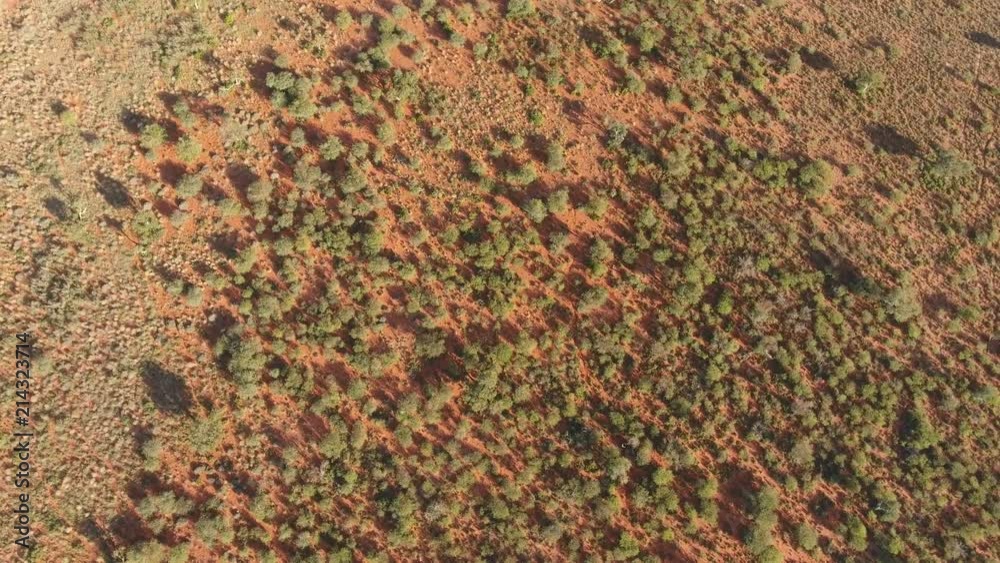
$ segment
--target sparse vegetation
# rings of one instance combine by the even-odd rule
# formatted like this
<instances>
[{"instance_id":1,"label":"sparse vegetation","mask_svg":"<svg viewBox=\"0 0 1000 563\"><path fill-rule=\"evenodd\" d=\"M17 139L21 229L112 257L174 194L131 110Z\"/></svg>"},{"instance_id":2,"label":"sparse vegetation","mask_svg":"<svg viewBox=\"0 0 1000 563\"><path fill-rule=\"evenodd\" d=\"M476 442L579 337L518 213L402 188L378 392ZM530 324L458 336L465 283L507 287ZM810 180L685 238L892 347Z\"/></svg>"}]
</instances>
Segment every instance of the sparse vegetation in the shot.
<instances>
[{"instance_id":1,"label":"sparse vegetation","mask_svg":"<svg viewBox=\"0 0 1000 563\"><path fill-rule=\"evenodd\" d=\"M518 0L463 3L421 2L284 4L99 3L86 10L43 10L18 1L0 9L11 70L2 82L5 127L0 150L19 157L0 167L0 194L10 227L1 238L11 324L37 335L39 467L33 520L40 546L27 557L40 561L372 561L991 560L996 558L997 374L993 281L1000 235L994 130L997 74L982 27L990 6L887 5L633 1L605 3ZM42 65L64 46L74 64Z\"/></svg>"}]
</instances>

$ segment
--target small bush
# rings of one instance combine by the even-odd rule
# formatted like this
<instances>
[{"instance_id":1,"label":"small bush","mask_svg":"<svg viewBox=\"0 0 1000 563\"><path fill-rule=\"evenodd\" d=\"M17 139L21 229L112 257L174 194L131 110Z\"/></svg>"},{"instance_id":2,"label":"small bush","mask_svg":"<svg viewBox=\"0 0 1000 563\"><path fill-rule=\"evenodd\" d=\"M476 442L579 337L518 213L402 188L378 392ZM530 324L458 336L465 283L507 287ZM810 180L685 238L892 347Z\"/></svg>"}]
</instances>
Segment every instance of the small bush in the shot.
<instances>
[{"instance_id":1,"label":"small bush","mask_svg":"<svg viewBox=\"0 0 1000 563\"><path fill-rule=\"evenodd\" d=\"M341 156L345 151L345 147L338 137L332 136L324 142L320 149L320 153L324 159L331 160L335 160Z\"/></svg>"},{"instance_id":2,"label":"small bush","mask_svg":"<svg viewBox=\"0 0 1000 563\"><path fill-rule=\"evenodd\" d=\"M928 187L937 188L946 187L957 183L967 178L975 171L975 167L970 163L962 158L956 151L939 149L928 159L924 169L924 182Z\"/></svg>"},{"instance_id":3,"label":"small bush","mask_svg":"<svg viewBox=\"0 0 1000 563\"><path fill-rule=\"evenodd\" d=\"M628 127L619 122L614 122L608 126L606 146L610 149L615 149L622 146L628 134Z\"/></svg>"},{"instance_id":4,"label":"small bush","mask_svg":"<svg viewBox=\"0 0 1000 563\"><path fill-rule=\"evenodd\" d=\"M550 194L546 200L546 207L550 213L562 213L568 210L569 206L569 192L565 189L560 189Z\"/></svg>"},{"instance_id":5,"label":"small bush","mask_svg":"<svg viewBox=\"0 0 1000 563\"><path fill-rule=\"evenodd\" d=\"M258 179L251 184L247 190L247 199L252 203L263 203L268 201L274 189L273 185L268 179Z\"/></svg>"},{"instance_id":6,"label":"small bush","mask_svg":"<svg viewBox=\"0 0 1000 563\"><path fill-rule=\"evenodd\" d=\"M856 76L851 82L852 87L857 94L863 97L867 97L874 93L884 84L885 78L881 73L869 71L863 71Z\"/></svg>"},{"instance_id":7,"label":"small bush","mask_svg":"<svg viewBox=\"0 0 1000 563\"><path fill-rule=\"evenodd\" d=\"M804 191L807 198L814 199L824 196L828 193L833 184L834 178L834 174L832 166L824 160L816 160L802 167L799 173L799 185Z\"/></svg>"},{"instance_id":8,"label":"small bush","mask_svg":"<svg viewBox=\"0 0 1000 563\"><path fill-rule=\"evenodd\" d=\"M564 147L557 141L551 141L547 147L547 158L546 165L549 170L555 172L563 170L565 165Z\"/></svg>"},{"instance_id":9,"label":"small bush","mask_svg":"<svg viewBox=\"0 0 1000 563\"><path fill-rule=\"evenodd\" d=\"M510 20L515 20L527 18L535 15L536 9L532 0L508 0L505 17Z\"/></svg>"},{"instance_id":10,"label":"small bush","mask_svg":"<svg viewBox=\"0 0 1000 563\"><path fill-rule=\"evenodd\" d=\"M163 126L155 123L144 126L140 135L140 145L147 150L154 151L161 146L166 141L167 133Z\"/></svg>"},{"instance_id":11,"label":"small bush","mask_svg":"<svg viewBox=\"0 0 1000 563\"><path fill-rule=\"evenodd\" d=\"M223 430L222 411L218 410L206 417L195 421L189 429L189 443L194 451L200 454L207 454L213 452L217 447L222 438Z\"/></svg>"},{"instance_id":12,"label":"small bush","mask_svg":"<svg viewBox=\"0 0 1000 563\"><path fill-rule=\"evenodd\" d=\"M198 175L190 174L181 178L176 187L175 190L178 196L185 199L193 197L201 193L203 186L203 181Z\"/></svg>"},{"instance_id":13,"label":"small bush","mask_svg":"<svg viewBox=\"0 0 1000 563\"><path fill-rule=\"evenodd\" d=\"M157 216L152 210L143 210L136 214L132 221L132 229L143 243L147 244L153 242L161 236L163 229L162 225Z\"/></svg>"},{"instance_id":14,"label":"small bush","mask_svg":"<svg viewBox=\"0 0 1000 563\"><path fill-rule=\"evenodd\" d=\"M537 170L533 164L529 162L506 174L505 178L508 183L514 186L525 186L535 181L538 176Z\"/></svg>"},{"instance_id":15,"label":"small bush","mask_svg":"<svg viewBox=\"0 0 1000 563\"><path fill-rule=\"evenodd\" d=\"M545 203L544 203L539 199L529 199L524 206L524 211L531 220L536 223L541 223L548 215Z\"/></svg>"},{"instance_id":16,"label":"small bush","mask_svg":"<svg viewBox=\"0 0 1000 563\"><path fill-rule=\"evenodd\" d=\"M344 9L339 11L336 15L334 20L336 26L339 30L343 31L347 29L354 24L354 20L351 14L348 10Z\"/></svg>"}]
</instances>

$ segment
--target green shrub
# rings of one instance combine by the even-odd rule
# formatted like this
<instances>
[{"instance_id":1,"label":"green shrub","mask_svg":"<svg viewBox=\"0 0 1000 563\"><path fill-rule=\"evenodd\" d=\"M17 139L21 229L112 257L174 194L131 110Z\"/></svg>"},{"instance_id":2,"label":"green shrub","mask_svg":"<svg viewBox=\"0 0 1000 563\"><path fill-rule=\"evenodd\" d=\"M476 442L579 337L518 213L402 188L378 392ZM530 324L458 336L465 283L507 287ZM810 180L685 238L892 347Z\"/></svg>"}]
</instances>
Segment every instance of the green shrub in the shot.
<instances>
[{"instance_id":1,"label":"green shrub","mask_svg":"<svg viewBox=\"0 0 1000 563\"><path fill-rule=\"evenodd\" d=\"M924 169L924 182L928 187L937 188L946 187L957 183L967 178L975 171L975 166L962 158L956 151L939 149L927 160Z\"/></svg>"},{"instance_id":2,"label":"green shrub","mask_svg":"<svg viewBox=\"0 0 1000 563\"><path fill-rule=\"evenodd\" d=\"M555 172L562 171L565 166L564 147L557 141L551 141L547 147L547 158L546 165L549 170Z\"/></svg>"},{"instance_id":3,"label":"green shrub","mask_svg":"<svg viewBox=\"0 0 1000 563\"><path fill-rule=\"evenodd\" d=\"M195 420L191 425L189 430L188 441L193 450L197 453L202 454L208 454L214 452L217 448L223 436L223 412L221 409L213 412L206 417Z\"/></svg>"},{"instance_id":4,"label":"green shrub","mask_svg":"<svg viewBox=\"0 0 1000 563\"><path fill-rule=\"evenodd\" d=\"M628 134L628 128L623 124L619 122L612 122L608 128L606 145L610 149L615 149L622 146Z\"/></svg>"},{"instance_id":5,"label":"green shrub","mask_svg":"<svg viewBox=\"0 0 1000 563\"><path fill-rule=\"evenodd\" d=\"M628 72L625 76L624 83L622 87L623 92L631 94L643 94L646 90L646 83L636 72Z\"/></svg>"},{"instance_id":6,"label":"green shrub","mask_svg":"<svg viewBox=\"0 0 1000 563\"><path fill-rule=\"evenodd\" d=\"M385 121L380 123L377 130L377 137L382 144L391 145L396 142L396 132L392 122Z\"/></svg>"},{"instance_id":7,"label":"green shrub","mask_svg":"<svg viewBox=\"0 0 1000 563\"><path fill-rule=\"evenodd\" d=\"M140 145L147 150L154 151L161 146L166 141L167 135L165 128L157 123L153 123L145 126L142 130L140 136Z\"/></svg>"},{"instance_id":8,"label":"green shrub","mask_svg":"<svg viewBox=\"0 0 1000 563\"><path fill-rule=\"evenodd\" d=\"M196 123L196 117L191 110L188 104L183 100L179 100L173 105L172 110L184 127L193 127Z\"/></svg>"},{"instance_id":9,"label":"green shrub","mask_svg":"<svg viewBox=\"0 0 1000 563\"><path fill-rule=\"evenodd\" d=\"M340 30L343 31L350 27L350 26L354 24L354 20L351 14L348 10L345 9L338 11L334 19L336 27Z\"/></svg>"},{"instance_id":10,"label":"green shrub","mask_svg":"<svg viewBox=\"0 0 1000 563\"><path fill-rule=\"evenodd\" d=\"M253 182L247 189L247 199L252 203L256 204L268 202L274 190L273 184L267 179L262 178Z\"/></svg>"},{"instance_id":11,"label":"green shrub","mask_svg":"<svg viewBox=\"0 0 1000 563\"><path fill-rule=\"evenodd\" d=\"M609 207L609 202L607 198L599 194L591 197L584 209L588 216L597 221L603 218Z\"/></svg>"},{"instance_id":12,"label":"green shrub","mask_svg":"<svg viewBox=\"0 0 1000 563\"><path fill-rule=\"evenodd\" d=\"M851 84L855 92L859 95L863 97L869 96L878 90L885 83L885 76L878 72L867 71L863 71L852 79Z\"/></svg>"},{"instance_id":13,"label":"green shrub","mask_svg":"<svg viewBox=\"0 0 1000 563\"><path fill-rule=\"evenodd\" d=\"M815 199L823 196L829 193L834 181L834 172L832 167L825 161L821 159L812 162L802 167L799 171L799 184L808 198Z\"/></svg>"},{"instance_id":14,"label":"green shrub","mask_svg":"<svg viewBox=\"0 0 1000 563\"><path fill-rule=\"evenodd\" d=\"M641 23L635 27L632 33L633 37L639 45L640 52L647 53L653 50L657 43L663 39L665 34L655 23L646 21Z\"/></svg>"},{"instance_id":15,"label":"green shrub","mask_svg":"<svg viewBox=\"0 0 1000 563\"><path fill-rule=\"evenodd\" d=\"M527 215L533 222L538 223L543 222L548 215L546 205L540 199L534 198L527 201L524 206L524 210Z\"/></svg>"},{"instance_id":16,"label":"green shrub","mask_svg":"<svg viewBox=\"0 0 1000 563\"><path fill-rule=\"evenodd\" d=\"M639 555L642 549L641 543L633 536L627 532L622 532L620 536L618 545L613 553L614 559L620 561L627 561Z\"/></svg>"},{"instance_id":17,"label":"green shrub","mask_svg":"<svg viewBox=\"0 0 1000 563\"><path fill-rule=\"evenodd\" d=\"M847 541L849 546L856 551L863 551L867 549L868 543L868 537L867 528L861 519L854 515L849 515L847 522Z\"/></svg>"},{"instance_id":18,"label":"green shrub","mask_svg":"<svg viewBox=\"0 0 1000 563\"><path fill-rule=\"evenodd\" d=\"M368 96L358 92L357 94L353 95L351 101L351 106L356 115L362 117L374 114L376 107L372 99Z\"/></svg>"},{"instance_id":19,"label":"green shrub","mask_svg":"<svg viewBox=\"0 0 1000 563\"><path fill-rule=\"evenodd\" d=\"M163 231L163 227L157 215L152 210L143 210L136 214L132 221L132 228L142 243L147 244L153 242L160 237Z\"/></svg>"},{"instance_id":20,"label":"green shrub","mask_svg":"<svg viewBox=\"0 0 1000 563\"><path fill-rule=\"evenodd\" d=\"M608 298L608 291L602 287L593 287L584 291L580 299L578 309L580 313L586 313L603 306L606 302Z\"/></svg>"},{"instance_id":21,"label":"green shrub","mask_svg":"<svg viewBox=\"0 0 1000 563\"><path fill-rule=\"evenodd\" d=\"M534 164L529 162L522 165L516 169L507 173L505 179L508 183L514 186L525 186L537 180L538 174Z\"/></svg>"},{"instance_id":22,"label":"green shrub","mask_svg":"<svg viewBox=\"0 0 1000 563\"><path fill-rule=\"evenodd\" d=\"M203 182L199 175L194 174L190 174L184 176L179 180L175 189L178 196L184 199L190 198L200 194L203 188Z\"/></svg>"},{"instance_id":23,"label":"green shrub","mask_svg":"<svg viewBox=\"0 0 1000 563\"><path fill-rule=\"evenodd\" d=\"M800 523L796 529L796 538L798 546L805 551L812 551L818 546L818 535L815 529L807 523Z\"/></svg>"},{"instance_id":24,"label":"green shrub","mask_svg":"<svg viewBox=\"0 0 1000 563\"><path fill-rule=\"evenodd\" d=\"M560 189L553 192L546 198L546 206L549 212L554 214L563 213L567 211L569 207L569 192L565 189Z\"/></svg>"},{"instance_id":25,"label":"green shrub","mask_svg":"<svg viewBox=\"0 0 1000 563\"><path fill-rule=\"evenodd\" d=\"M766 485L757 495L755 502L755 514L746 540L750 550L755 556L767 558L772 556L771 552L774 547L773 531L778 521L776 511L778 503L778 494L776 490Z\"/></svg>"},{"instance_id":26,"label":"green shrub","mask_svg":"<svg viewBox=\"0 0 1000 563\"><path fill-rule=\"evenodd\" d=\"M508 0L505 17L510 20L516 20L530 17L536 14L536 9L533 0Z\"/></svg>"},{"instance_id":27,"label":"green shrub","mask_svg":"<svg viewBox=\"0 0 1000 563\"><path fill-rule=\"evenodd\" d=\"M597 238L590 247L588 253L589 264L591 268L591 272L596 276L603 276L607 269L607 264L614 255L612 250L606 241L601 238Z\"/></svg>"},{"instance_id":28,"label":"green shrub","mask_svg":"<svg viewBox=\"0 0 1000 563\"><path fill-rule=\"evenodd\" d=\"M202 151L202 146L197 140L188 136L181 139L176 146L177 157L185 163L191 163L198 159Z\"/></svg>"},{"instance_id":29,"label":"green shrub","mask_svg":"<svg viewBox=\"0 0 1000 563\"><path fill-rule=\"evenodd\" d=\"M908 277L904 277L899 286L892 290L887 297L886 302L889 314L899 323L905 323L922 315L922 307L919 296L910 283Z\"/></svg>"},{"instance_id":30,"label":"green shrub","mask_svg":"<svg viewBox=\"0 0 1000 563\"><path fill-rule=\"evenodd\" d=\"M341 156L345 151L345 147L339 138L335 136L332 136L326 140L320 148L320 154L327 160L335 160Z\"/></svg>"}]
</instances>

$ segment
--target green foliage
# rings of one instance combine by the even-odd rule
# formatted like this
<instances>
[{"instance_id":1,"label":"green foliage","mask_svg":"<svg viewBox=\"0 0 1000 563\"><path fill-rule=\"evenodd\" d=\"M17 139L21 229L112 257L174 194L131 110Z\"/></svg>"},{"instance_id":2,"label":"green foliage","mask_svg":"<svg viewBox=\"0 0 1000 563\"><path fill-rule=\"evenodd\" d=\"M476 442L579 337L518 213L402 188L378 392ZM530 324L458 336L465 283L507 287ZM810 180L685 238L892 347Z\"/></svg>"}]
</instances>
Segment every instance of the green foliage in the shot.
<instances>
[{"instance_id":1,"label":"green foliage","mask_svg":"<svg viewBox=\"0 0 1000 563\"><path fill-rule=\"evenodd\" d=\"M959 155L956 151L940 149L927 159L924 169L924 183L928 186L934 188L944 188L959 183L972 175L975 170L974 166Z\"/></svg>"},{"instance_id":2,"label":"green foliage","mask_svg":"<svg viewBox=\"0 0 1000 563\"><path fill-rule=\"evenodd\" d=\"M237 384L252 388L259 382L263 374L268 357L260 340L246 334L241 329L234 329L224 335L216 345L215 350L216 357L220 359L233 377Z\"/></svg>"},{"instance_id":3,"label":"green foliage","mask_svg":"<svg viewBox=\"0 0 1000 563\"><path fill-rule=\"evenodd\" d=\"M506 14L506 18L510 20L515 20L522 19L534 16L536 12L533 0L508 0L507 3Z\"/></svg>"},{"instance_id":4,"label":"green foliage","mask_svg":"<svg viewBox=\"0 0 1000 563\"><path fill-rule=\"evenodd\" d=\"M776 513L778 502L778 494L776 490L767 486L758 491L755 501L755 512L749 533L746 540L751 552L762 560L773 560L775 550L774 546L773 531L779 521Z\"/></svg>"},{"instance_id":5,"label":"green foliage","mask_svg":"<svg viewBox=\"0 0 1000 563\"><path fill-rule=\"evenodd\" d=\"M792 52L787 59L784 71L786 74L793 75L800 72L803 64L801 56L799 52Z\"/></svg>"},{"instance_id":6,"label":"green foliage","mask_svg":"<svg viewBox=\"0 0 1000 563\"><path fill-rule=\"evenodd\" d=\"M338 11L334 19L336 27L342 31L347 29L354 23L354 19L349 11L344 9Z\"/></svg>"},{"instance_id":7,"label":"green foliage","mask_svg":"<svg viewBox=\"0 0 1000 563\"><path fill-rule=\"evenodd\" d=\"M244 274L250 271L256 263L258 255L258 246L250 246L239 253L233 264L233 269L239 274Z\"/></svg>"},{"instance_id":8,"label":"green foliage","mask_svg":"<svg viewBox=\"0 0 1000 563\"><path fill-rule=\"evenodd\" d=\"M799 547L806 551L813 551L818 545L818 535L815 529L807 523L800 523L796 529L796 540Z\"/></svg>"},{"instance_id":9,"label":"green foliage","mask_svg":"<svg viewBox=\"0 0 1000 563\"><path fill-rule=\"evenodd\" d=\"M867 528L862 520L858 517L854 515L849 515L847 521L847 542L850 548L856 551L863 551L867 549L868 543L868 539Z\"/></svg>"},{"instance_id":10,"label":"green foliage","mask_svg":"<svg viewBox=\"0 0 1000 563\"><path fill-rule=\"evenodd\" d=\"M274 190L274 185L268 180L263 178L254 181L247 189L247 198L251 203L256 204L265 203L269 201Z\"/></svg>"},{"instance_id":11,"label":"green foliage","mask_svg":"<svg viewBox=\"0 0 1000 563\"><path fill-rule=\"evenodd\" d=\"M899 323L905 323L921 316L922 312L922 307L918 293L912 286L909 277L903 277L899 285L889 293L886 299L886 304L890 315Z\"/></svg>"},{"instance_id":12,"label":"green foliage","mask_svg":"<svg viewBox=\"0 0 1000 563\"><path fill-rule=\"evenodd\" d=\"M578 308L579 312L584 313L590 312L603 306L606 302L608 298L608 291L602 287L593 287L584 291L579 301Z\"/></svg>"},{"instance_id":13,"label":"green foliage","mask_svg":"<svg viewBox=\"0 0 1000 563\"><path fill-rule=\"evenodd\" d=\"M618 545L613 554L614 559L620 561L627 561L639 555L642 549L641 543L633 536L627 532L622 532L620 535Z\"/></svg>"},{"instance_id":14,"label":"green foliage","mask_svg":"<svg viewBox=\"0 0 1000 563\"><path fill-rule=\"evenodd\" d=\"M161 146L166 141L167 133L163 126L157 123L151 123L142 128L140 136L140 145L147 150L154 151Z\"/></svg>"},{"instance_id":15,"label":"green foliage","mask_svg":"<svg viewBox=\"0 0 1000 563\"><path fill-rule=\"evenodd\" d=\"M855 92L862 97L867 97L875 93L885 83L885 78L882 73L865 70L861 72L852 79L851 84Z\"/></svg>"},{"instance_id":16,"label":"green foliage","mask_svg":"<svg viewBox=\"0 0 1000 563\"><path fill-rule=\"evenodd\" d=\"M566 212L569 208L569 192L565 189L561 189L553 192L546 198L545 206L550 213L557 214Z\"/></svg>"},{"instance_id":17,"label":"green foliage","mask_svg":"<svg viewBox=\"0 0 1000 563\"><path fill-rule=\"evenodd\" d=\"M320 153L324 159L331 160L335 160L343 154L346 149L338 137L332 136L326 140L320 148Z\"/></svg>"},{"instance_id":18,"label":"green foliage","mask_svg":"<svg viewBox=\"0 0 1000 563\"><path fill-rule=\"evenodd\" d=\"M304 160L301 160L295 165L293 178L296 185L304 191L309 192L318 190L331 182L331 178L318 166L311 164Z\"/></svg>"},{"instance_id":19,"label":"green foliage","mask_svg":"<svg viewBox=\"0 0 1000 563\"><path fill-rule=\"evenodd\" d=\"M620 148L623 144L628 134L628 129L624 124L617 122L612 122L608 128L606 145L610 149Z\"/></svg>"},{"instance_id":20,"label":"green foliage","mask_svg":"<svg viewBox=\"0 0 1000 563\"><path fill-rule=\"evenodd\" d=\"M188 103L183 100L179 100L173 105L172 110L184 127L192 127L196 124L197 119L193 112L192 112Z\"/></svg>"},{"instance_id":21,"label":"green foliage","mask_svg":"<svg viewBox=\"0 0 1000 563\"><path fill-rule=\"evenodd\" d=\"M148 563L166 561L169 553L169 551L167 547L155 541L144 541L136 544L128 549L124 559L126 563Z\"/></svg>"},{"instance_id":22,"label":"green foliage","mask_svg":"<svg viewBox=\"0 0 1000 563\"><path fill-rule=\"evenodd\" d=\"M565 167L564 149L561 143L557 141L553 141L548 144L546 151L547 155L546 167L551 171L557 172L562 171Z\"/></svg>"},{"instance_id":23,"label":"green foliage","mask_svg":"<svg viewBox=\"0 0 1000 563\"><path fill-rule=\"evenodd\" d=\"M534 164L529 162L522 165L506 174L505 179L511 185L520 187L530 184L536 180L538 176L538 174Z\"/></svg>"},{"instance_id":24,"label":"green foliage","mask_svg":"<svg viewBox=\"0 0 1000 563\"><path fill-rule=\"evenodd\" d=\"M585 212L595 221L602 219L610 205L607 198L601 195L596 195L588 201L585 207Z\"/></svg>"},{"instance_id":25,"label":"green foliage","mask_svg":"<svg viewBox=\"0 0 1000 563\"><path fill-rule=\"evenodd\" d=\"M203 188L203 181L199 175L190 174L184 176L179 180L175 189L178 196L184 199L188 199L197 195L200 194Z\"/></svg>"},{"instance_id":26,"label":"green foliage","mask_svg":"<svg viewBox=\"0 0 1000 563\"><path fill-rule=\"evenodd\" d=\"M374 101L369 96L359 93L357 93L351 97L351 107L355 114L360 117L364 117L374 114L376 107Z\"/></svg>"},{"instance_id":27,"label":"green foliage","mask_svg":"<svg viewBox=\"0 0 1000 563\"><path fill-rule=\"evenodd\" d=\"M199 454L209 454L216 450L222 440L224 427L222 410L216 410L204 418L200 418L191 423L188 436L188 443L195 452Z\"/></svg>"},{"instance_id":28,"label":"green foliage","mask_svg":"<svg viewBox=\"0 0 1000 563\"><path fill-rule=\"evenodd\" d=\"M635 27L632 32L632 36L638 44L640 52L646 53L652 51L660 41L662 41L665 35L664 31L651 21L644 21Z\"/></svg>"},{"instance_id":29,"label":"green foliage","mask_svg":"<svg viewBox=\"0 0 1000 563\"><path fill-rule=\"evenodd\" d=\"M287 108L290 114L299 119L308 119L314 116L318 109L312 101L311 96L313 81L303 77L298 77L290 71L286 70L268 73L265 80L265 84L271 90L271 101L274 106L280 108Z\"/></svg>"},{"instance_id":30,"label":"green foliage","mask_svg":"<svg viewBox=\"0 0 1000 563\"><path fill-rule=\"evenodd\" d=\"M367 175L364 169L358 166L350 166L337 185L344 194L351 194L362 191L368 187L368 182Z\"/></svg>"},{"instance_id":31,"label":"green foliage","mask_svg":"<svg viewBox=\"0 0 1000 563\"><path fill-rule=\"evenodd\" d=\"M622 86L622 91L626 93L635 95L644 93L646 90L646 84L642 77L636 73L632 72L627 72L625 76L623 85Z\"/></svg>"},{"instance_id":32,"label":"green foliage","mask_svg":"<svg viewBox=\"0 0 1000 563\"><path fill-rule=\"evenodd\" d=\"M592 272L595 276L603 276L606 272L608 267L608 263L614 255L610 245L604 239L598 238L591 245L588 251L589 264Z\"/></svg>"},{"instance_id":33,"label":"green foliage","mask_svg":"<svg viewBox=\"0 0 1000 563\"><path fill-rule=\"evenodd\" d=\"M828 194L834 182L834 175L833 168L825 161L821 159L813 161L806 165L800 168L798 181L806 196L811 199L815 199Z\"/></svg>"},{"instance_id":34,"label":"green foliage","mask_svg":"<svg viewBox=\"0 0 1000 563\"><path fill-rule=\"evenodd\" d=\"M152 243L160 237L163 231L163 227L157 215L152 210L144 210L137 213L132 220L132 229L136 234L141 242L145 244Z\"/></svg>"},{"instance_id":35,"label":"green foliage","mask_svg":"<svg viewBox=\"0 0 1000 563\"><path fill-rule=\"evenodd\" d=\"M544 221L548 214L548 212L545 204L542 200L533 198L527 201L524 206L524 210L526 214L533 222L538 223Z\"/></svg>"},{"instance_id":36,"label":"green foliage","mask_svg":"<svg viewBox=\"0 0 1000 563\"><path fill-rule=\"evenodd\" d=\"M921 451L936 445L941 441L941 437L935 429L929 417L923 408L917 407L910 411L904 418L902 430L903 432L903 445L910 450Z\"/></svg>"},{"instance_id":37,"label":"green foliage","mask_svg":"<svg viewBox=\"0 0 1000 563\"><path fill-rule=\"evenodd\" d=\"M218 544L229 545L235 537L235 532L230 521L224 517L205 514L200 517L195 525L195 530L199 539L207 545L212 546Z\"/></svg>"},{"instance_id":38,"label":"green foliage","mask_svg":"<svg viewBox=\"0 0 1000 563\"><path fill-rule=\"evenodd\" d=\"M391 122L386 121L379 124L377 131L377 137L382 144L391 145L396 142L396 131Z\"/></svg>"},{"instance_id":39,"label":"green foliage","mask_svg":"<svg viewBox=\"0 0 1000 563\"><path fill-rule=\"evenodd\" d=\"M431 359L439 357L446 352L446 345L444 337L439 331L426 331L418 334L414 345L414 351L418 358Z\"/></svg>"},{"instance_id":40,"label":"green foliage","mask_svg":"<svg viewBox=\"0 0 1000 563\"><path fill-rule=\"evenodd\" d=\"M179 158L186 163L191 163L197 160L201 154L202 150L201 144L194 138L187 136L179 141L176 147L176 151Z\"/></svg>"}]
</instances>

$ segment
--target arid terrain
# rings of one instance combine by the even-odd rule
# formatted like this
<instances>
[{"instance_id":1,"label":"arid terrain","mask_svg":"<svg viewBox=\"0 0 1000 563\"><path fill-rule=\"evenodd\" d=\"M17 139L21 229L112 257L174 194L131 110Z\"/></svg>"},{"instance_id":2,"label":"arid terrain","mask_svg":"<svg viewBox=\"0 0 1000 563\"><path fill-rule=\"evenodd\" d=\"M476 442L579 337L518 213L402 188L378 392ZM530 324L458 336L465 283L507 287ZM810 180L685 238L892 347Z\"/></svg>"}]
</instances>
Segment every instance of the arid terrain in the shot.
<instances>
[{"instance_id":1,"label":"arid terrain","mask_svg":"<svg viewBox=\"0 0 1000 563\"><path fill-rule=\"evenodd\" d=\"M0 428L9 455L0 487L4 562L661 561L1000 561L1000 264L1000 0L417 0L266 2L262 0L0 0L0 314L4 368ZM19 435L30 430L30 485L17 477ZM19 505L30 504L30 533L15 529Z\"/></svg>"}]
</instances>

